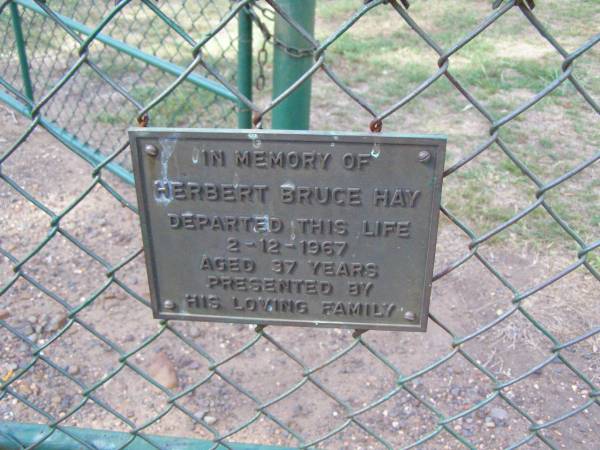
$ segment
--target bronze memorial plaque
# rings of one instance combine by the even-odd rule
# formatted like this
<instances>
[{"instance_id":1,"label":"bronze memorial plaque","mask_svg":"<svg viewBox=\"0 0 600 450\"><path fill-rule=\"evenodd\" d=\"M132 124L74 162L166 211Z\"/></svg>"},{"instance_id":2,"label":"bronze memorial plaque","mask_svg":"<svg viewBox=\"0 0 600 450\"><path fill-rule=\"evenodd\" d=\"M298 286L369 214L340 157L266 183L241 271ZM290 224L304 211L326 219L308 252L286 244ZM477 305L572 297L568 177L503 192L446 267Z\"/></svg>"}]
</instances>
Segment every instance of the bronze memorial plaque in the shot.
<instances>
[{"instance_id":1,"label":"bronze memorial plaque","mask_svg":"<svg viewBox=\"0 0 600 450\"><path fill-rule=\"evenodd\" d=\"M264 130L239 130L134 128L129 132L153 311L156 318L237 322L246 323L422 331L426 329L434 259L446 139L438 136L408 136L390 133L284 132Z\"/></svg>"}]
</instances>

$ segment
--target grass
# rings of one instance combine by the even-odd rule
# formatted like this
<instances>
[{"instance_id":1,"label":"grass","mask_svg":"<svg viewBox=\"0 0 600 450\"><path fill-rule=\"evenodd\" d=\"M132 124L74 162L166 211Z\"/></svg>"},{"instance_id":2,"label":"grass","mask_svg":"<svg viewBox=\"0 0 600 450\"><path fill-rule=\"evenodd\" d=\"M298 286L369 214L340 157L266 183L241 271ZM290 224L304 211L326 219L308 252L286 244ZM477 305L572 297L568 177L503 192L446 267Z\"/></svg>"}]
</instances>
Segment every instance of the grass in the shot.
<instances>
[{"instance_id":1,"label":"grass","mask_svg":"<svg viewBox=\"0 0 600 450\"><path fill-rule=\"evenodd\" d=\"M25 9L23 20L28 54L36 92L45 92L52 87L77 58L78 43L53 21L41 15ZM190 46L146 7L141 5L127 7L109 23L102 33L164 60L177 64L184 68L190 64L193 58ZM152 100L176 78L172 75L164 73L99 42L93 42L90 48L90 60L97 64L109 77L129 91L130 95L141 103L146 104ZM216 97L212 94L185 83L154 109L152 115L152 123L177 126L210 125L232 125L231 102L214 108ZM200 5L196 2L170 2L162 6L166 14L177 19L184 28L197 38L218 23L223 13L231 5L225 0L216 0L209 5ZM235 80L235 33L236 23L231 23L203 48L203 54L206 61L217 67L226 78ZM117 104L112 107L98 111L94 109L85 114L70 118L65 126L77 130L94 128L96 124L121 128L124 124L135 123L135 116L130 107L122 107L125 100L119 96ZM68 16L93 28L114 5L99 5L93 2L77 2L70 0L53 6L58 13ZM6 30L2 42L15 60L14 43L11 38L10 18L7 7L0 17L0 27ZM81 70L78 76L68 84L86 82L77 78L88 78L87 87L79 89L78 96L87 89L95 91L101 82L94 72ZM7 76L4 70L0 68L0 76Z\"/></svg>"},{"instance_id":2,"label":"grass","mask_svg":"<svg viewBox=\"0 0 600 450\"><path fill-rule=\"evenodd\" d=\"M543 89L560 75L562 58L531 26L516 7L450 58L450 71L489 111L494 119L502 118ZM384 4L373 9L336 40L326 53L327 62L349 86L357 91L380 111L409 93L436 71L439 56L412 30L390 6ZM567 81L528 112L501 128L500 135L513 153L543 182L549 182L589 156L600 146L600 134L596 118ZM447 179L444 194L446 205L480 235L508 219L535 200L535 185L499 148L486 152ZM442 78L412 102L386 120L386 129L413 132L445 133L449 136L449 164L467 155L488 136L489 126L447 80ZM448 49L477 26L492 10L488 1L465 0L459 4L452 2L412 2L409 14L442 48ZM184 66L189 62L189 47L149 11L128 7L104 31L143 50ZM535 13L566 48L573 50L593 34L600 15L597 0L571 2L548 0L537 6ZM594 177L582 176L568 181L561 189L575 192L574 196L548 194L554 208L588 241L597 240L600 218L599 203ZM175 126L199 122L215 104L214 96L184 83L153 111L153 122ZM128 58L116 57L113 50L101 53L94 43L101 65L111 77L120 80L143 74L139 81L129 81L131 95L143 103L151 101L172 78L148 71ZM217 23L228 2L204 9L192 2L169 2L164 10L197 39ZM318 2L316 36L322 40L334 33L362 4L355 0L337 0L333 2ZM561 234L543 212L537 211L499 237L530 238L543 246ZM219 62L225 49L235 46L235 22L206 47L206 57L229 75L235 66L235 52L226 53L226 63ZM350 113L346 103L326 101L327 112L335 121L325 127L365 129L364 119ZM597 61L588 55L574 62L574 74L592 93L600 90ZM116 108L97 112L94 121L112 126L131 121L130 112ZM64 2L61 12L65 14L76 9L85 13L77 19L89 24L99 19L103 12L91 3L75 8L76 1ZM331 94L314 81L314 93L327 99ZM256 93L262 105L269 100L269 92ZM256 32L255 49L260 47L263 38ZM31 43L40 37L30 28ZM54 39L48 46L61 46L60 39Z\"/></svg>"},{"instance_id":3,"label":"grass","mask_svg":"<svg viewBox=\"0 0 600 450\"><path fill-rule=\"evenodd\" d=\"M562 59L549 43L542 39L519 11L509 12L490 28L470 42L450 58L450 72L499 120L538 93L560 76ZM438 55L425 45L421 38L389 7L382 5L370 12L331 46L327 53L328 63L344 81L380 110L407 94L436 71ZM600 144L598 128L588 122L596 120L590 107L584 104L571 84L566 81L528 112L502 127L500 134L513 153L543 182L548 182L591 156ZM481 234L508 220L535 200L536 186L509 158L496 148L477 158L445 181L444 200L449 209L466 222L477 234ZM481 129L480 137L474 140L468 135L460 112L468 103L447 80L440 80L387 121L387 130L443 132L449 136L449 160L454 161L473 150L486 137L488 125ZM466 2L461 7L449 2L414 2L408 12L446 50L478 25L492 10L486 2ZM589 243L598 238L599 199L593 188L593 177L576 177L547 195L549 204ZM598 14L598 2L585 1L578 5L550 0L536 9L536 14L544 18L559 8L561 21L547 21L548 28L567 46L577 47L592 35ZM528 240L539 249L559 240L565 243L565 248L574 248L574 241L540 208L499 235L494 243L502 243L507 239ZM360 6L351 1L340 1L333 7L320 5L318 35L322 39L331 34ZM576 75L591 92L598 91L598 79L589 74L599 71L592 55L575 63ZM447 116L432 118L432 108L443 111ZM363 129L363 125L356 121L354 128ZM585 143L586 151L580 148L579 142Z\"/></svg>"},{"instance_id":4,"label":"grass","mask_svg":"<svg viewBox=\"0 0 600 450\"><path fill-rule=\"evenodd\" d=\"M151 125L178 126L183 127L197 124L204 111L210 111L215 102L216 95L186 83L184 83L173 91L166 99L151 110ZM115 108L110 111L100 111L95 118L98 122L110 125L116 125L132 122L131 111ZM147 104L159 94L160 90L150 84L134 86L129 93L143 103Z\"/></svg>"}]
</instances>

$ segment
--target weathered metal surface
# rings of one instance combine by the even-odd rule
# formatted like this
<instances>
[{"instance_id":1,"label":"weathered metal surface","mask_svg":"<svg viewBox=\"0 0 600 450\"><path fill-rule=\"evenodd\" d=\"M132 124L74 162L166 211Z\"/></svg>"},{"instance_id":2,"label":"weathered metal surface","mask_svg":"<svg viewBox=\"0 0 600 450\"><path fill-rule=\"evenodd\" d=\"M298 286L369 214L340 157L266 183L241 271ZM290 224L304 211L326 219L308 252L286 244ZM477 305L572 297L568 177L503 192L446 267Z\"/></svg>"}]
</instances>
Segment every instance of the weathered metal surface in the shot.
<instances>
[{"instance_id":1,"label":"weathered metal surface","mask_svg":"<svg viewBox=\"0 0 600 450\"><path fill-rule=\"evenodd\" d=\"M438 218L445 147L445 138L374 134L311 132L278 132L259 130L190 130L141 128L130 130L134 170L154 315L158 318L225 321L266 324L349 327L360 329L394 329L420 331L426 328Z\"/></svg>"}]
</instances>

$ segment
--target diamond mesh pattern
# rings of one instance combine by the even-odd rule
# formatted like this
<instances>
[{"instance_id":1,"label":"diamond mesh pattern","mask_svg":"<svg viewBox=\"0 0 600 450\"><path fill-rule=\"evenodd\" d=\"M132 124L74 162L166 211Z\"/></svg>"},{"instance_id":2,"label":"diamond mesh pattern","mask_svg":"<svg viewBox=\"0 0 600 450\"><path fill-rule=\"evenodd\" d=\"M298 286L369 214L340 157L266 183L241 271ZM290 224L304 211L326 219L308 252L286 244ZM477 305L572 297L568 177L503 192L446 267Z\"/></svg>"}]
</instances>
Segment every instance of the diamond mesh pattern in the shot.
<instances>
[{"instance_id":1,"label":"diamond mesh pattern","mask_svg":"<svg viewBox=\"0 0 600 450\"><path fill-rule=\"evenodd\" d=\"M130 437L119 448L141 439L151 448L165 448L151 432L169 417L194 423L196 432L219 448L232 448L232 442L247 440L284 443L294 447L356 448L355 435L372 448L518 448L593 448L593 442L570 441L573 435L554 429L577 420L600 421L597 350L588 366L574 354L581 345L595 343L600 331L598 316L579 318L577 332L566 338L537 314L540 296L548 302L565 295L588 298L599 285L597 215L589 232L580 232L564 208L555 206L551 196L597 168L600 152L592 141L592 151L562 166L550 177L538 173L535 162L517 148L508 133L512 125L534 114L536 105L568 86L570 96L585 107L596 128L600 111L589 75L576 74L575 65L589 56L600 40L598 33L567 51L538 17L532 1L497 0L488 15L468 30L452 30L452 45L439 44L437 35L422 28L406 0L373 0L364 3L329 36L317 41L296 24L274 0L255 2L277 14L305 36L315 64L297 82L274 99L250 100L235 89L235 18L242 8L254 7L255 0L223 1L123 2L36 2L38 12L18 2L25 31L35 95L33 102L24 96L7 1L0 6L2 34L2 90L23 106L28 119L20 134L1 142L1 175L5 231L0 241L3 264L0 305L11 309L11 317L0 318L0 336L7 342L2 357L23 362L1 374L0 403L3 420L42 422L49 427L32 444L40 448L58 432L84 448L98 448L69 428L79 415L92 409ZM220 83L253 112L257 126L306 79L320 77L339 89L327 92L326 101L342 98L366 114L371 131L379 131L441 85L459 98L473 123L485 123L488 135L463 144L468 150L445 168L446 189L460 189L463 175L478 164L501 165L521 188L509 217L500 213L491 226L480 229L475 216L491 212L487 208L463 218L459 200L449 197L442 208L448 234L449 249L437 262L434 286L459 289L475 277L487 276L486 297L498 291L505 307L458 327L435 304L444 302L445 294L433 292L430 332L446 343L426 350L424 337L357 331L350 335L309 331L297 332L278 328L183 324L161 321L157 328L123 338L118 329L150 313L141 261L142 250L136 227L105 231L103 211L120 206L118 214L123 224L138 220L132 189L106 170L114 162L128 163L125 129L132 123L175 126L232 126L235 109L230 103L185 81L195 73ZM552 81L542 81L536 94L497 105L479 100L479 91L461 71L461 52L510 14L518 14L531 32L551 48L558 61ZM368 98L346 81L326 56L367 16L378 11L407 29L415 42L438 66L416 78L414 84ZM549 222L559 237L570 242L570 258L553 260L550 274L531 273L523 279L493 254L493 243L515 230L517 236L531 237L542 221ZM74 172L53 182L60 192L78 194L55 197L28 180L20 161L27 160L30 149L43 145L65 154L73 145L55 126L102 153L91 165L77 161ZM495 356L473 346L509 324L514 328L514 353L528 351L526 336L535 336L539 352L508 377L491 362ZM505 431L501 445L467 432L463 421L486 411L499 404L522 426L514 432ZM152 375L153 349L184 348L187 360L177 362L186 373L177 387L167 387ZM110 36L185 68L180 76L170 75L100 42L98 34ZM557 363L579 397L574 406L557 404L544 415L552 379L541 375ZM28 311L18 303L45 302L50 314L65 314L65 321L37 333L13 318ZM232 414L226 426L216 426L192 400L200 395L230 402L248 414ZM443 402L447 375L478 386L479 398L469 397L456 409ZM388 432L397 426L371 415L380 411L387 418L393 402L399 402L400 415L409 425L415 408L427 419L409 426L404 436ZM298 425L299 418L316 413L302 402L310 398L330 408L337 420L309 428ZM419 365L406 366L397 356L407 350L423 353ZM59 390L73 394L57 402L47 401L31 384L44 391ZM144 390L131 398L115 391L134 379ZM37 220L16 230L9 223L25 211ZM76 19L91 29L89 37L65 24L64 17ZM19 448L29 444L0 430L0 435ZM285 372L287 381L270 389L264 386ZM268 351L267 363L254 368L253 358ZM439 397L423 392L423 386L437 385ZM325 336L317 356L301 348L315 346ZM71 344L78 371L64 354ZM367 380L344 392L354 382L353 373ZM98 320L107 314L117 327ZM199 99L191 109L184 106L191 98ZM579 290L577 274L588 282ZM368 381L371 369L381 379ZM597 296L588 311L597 311ZM512 266L525 267L529 261L519 261ZM17 403L19 413L6 413ZM56 173L48 160L48 176ZM205 334L220 330L211 340ZM556 122L567 120L557 113Z\"/></svg>"}]
</instances>

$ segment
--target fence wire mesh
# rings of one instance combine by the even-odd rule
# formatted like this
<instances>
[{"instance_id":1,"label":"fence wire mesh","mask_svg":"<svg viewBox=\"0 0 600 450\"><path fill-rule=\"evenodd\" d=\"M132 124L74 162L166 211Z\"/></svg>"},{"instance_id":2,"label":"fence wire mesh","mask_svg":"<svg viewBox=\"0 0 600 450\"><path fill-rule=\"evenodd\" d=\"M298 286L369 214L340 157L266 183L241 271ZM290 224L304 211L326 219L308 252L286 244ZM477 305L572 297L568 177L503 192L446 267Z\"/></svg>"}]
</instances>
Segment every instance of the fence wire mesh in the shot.
<instances>
[{"instance_id":1,"label":"fence wire mesh","mask_svg":"<svg viewBox=\"0 0 600 450\"><path fill-rule=\"evenodd\" d=\"M186 27L187 32L201 34L200 29L211 28L220 22L229 5L228 0L216 0L205 2L167 2L157 11L152 1L131 5L121 14L117 14L102 29L102 34L89 41L84 50L82 45L93 33L98 23L113 9L114 2L56 2L48 6L28 1L19 6L24 37L26 41L32 90L42 98L86 52L85 63L78 67L66 83L47 101L43 116L79 139L82 143L99 150L111 149L121 143L120 137L126 128L135 123L135 111L159 94L183 72L186 61L186 42L171 33L172 29L162 20L168 17ZM221 102L218 94L205 91L197 78L190 77L178 92L163 101L153 114L153 122L157 125L222 127L235 125L235 102ZM232 24L210 42L211 63L218 67L229 82L235 83L236 27ZM3 73L4 80L15 87L23 88L14 35L11 31L11 20L5 12L2 24L2 45L5 61L11 62ZM195 102L184 101L189 98L196 98Z\"/></svg>"},{"instance_id":2,"label":"fence wire mesh","mask_svg":"<svg viewBox=\"0 0 600 450\"><path fill-rule=\"evenodd\" d=\"M121 430L103 443L108 448L126 448L131 444L168 448L156 434L183 435L210 441L207 448L234 448L237 441L305 448L596 448L600 439L599 274L598 127L598 6L596 2L523 1L467 2L460 6L407 0L338 1L318 6L316 39L297 24L275 0L151 2L89 2L17 0L0 4L3 117L0 166L2 285L0 292L0 416L0 442L9 448L41 448L59 438L66 448L104 448L77 428ZM232 126L237 104L253 110L255 126L268 125L271 112L309 78L314 86L312 128L448 133L450 157L446 163L441 224L428 333L420 334L302 329L151 321L133 189L124 181L129 149L125 129L132 123L177 126ZM313 66L285 91L271 99L265 91L250 99L235 84L236 20L246 10L263 36L254 43L259 50L263 39L297 57L311 59ZM296 50L270 36L274 16L302 34L307 45ZM33 91L28 93L21 69L14 10L21 20ZM21 422L45 424L28 435L9 425Z\"/></svg>"}]
</instances>

